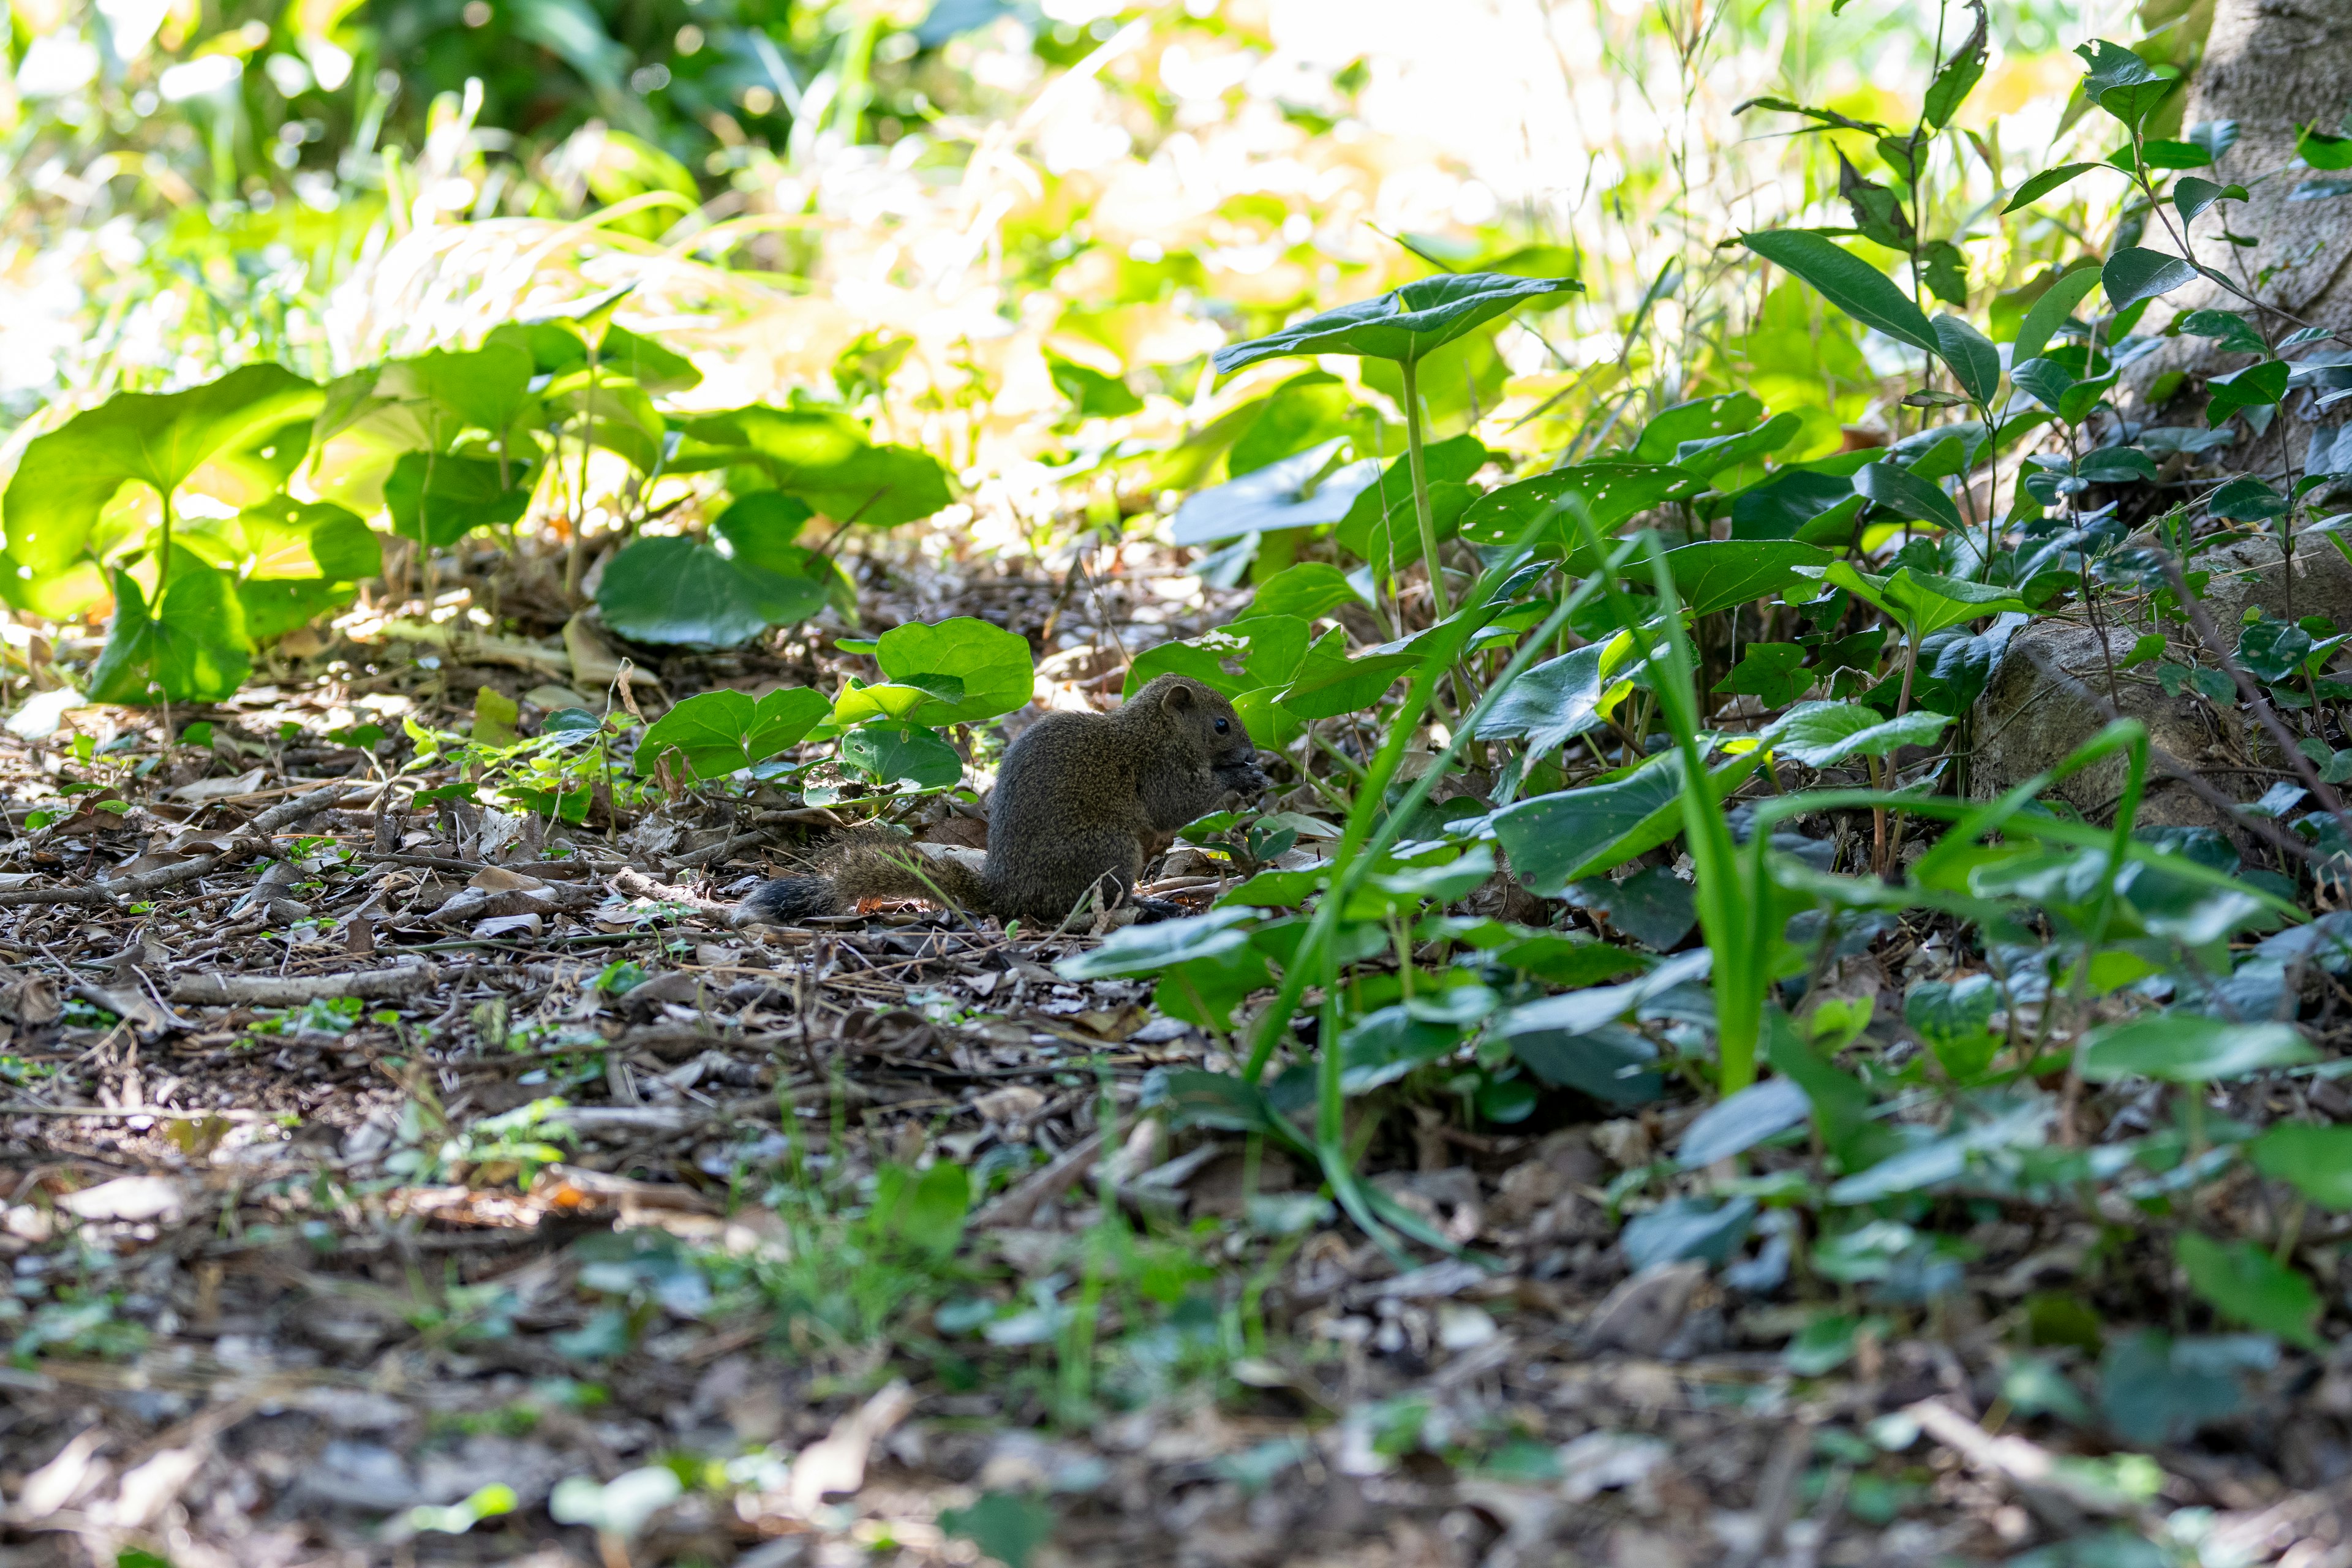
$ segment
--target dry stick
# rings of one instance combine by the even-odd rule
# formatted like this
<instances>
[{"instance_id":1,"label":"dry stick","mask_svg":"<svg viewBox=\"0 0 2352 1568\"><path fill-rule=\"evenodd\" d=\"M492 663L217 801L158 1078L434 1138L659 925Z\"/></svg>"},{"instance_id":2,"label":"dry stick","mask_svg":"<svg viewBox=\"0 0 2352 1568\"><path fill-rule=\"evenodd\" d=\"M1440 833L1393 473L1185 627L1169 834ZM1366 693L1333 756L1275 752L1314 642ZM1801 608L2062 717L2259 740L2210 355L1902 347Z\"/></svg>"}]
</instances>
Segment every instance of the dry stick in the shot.
<instances>
[{"instance_id":1,"label":"dry stick","mask_svg":"<svg viewBox=\"0 0 2352 1568\"><path fill-rule=\"evenodd\" d=\"M2178 558L2168 552L2163 556L2166 572L2178 599L2205 648L2216 658L2236 685L2243 700L2313 797L2333 816L2348 839L2352 839L2352 818L2333 788L2322 780L2309 759L2301 752L2251 676L2221 645L2220 637L2200 601L2187 589ZM2284 562L2291 578L2292 554Z\"/></svg>"},{"instance_id":2,"label":"dry stick","mask_svg":"<svg viewBox=\"0 0 2352 1568\"><path fill-rule=\"evenodd\" d=\"M2151 764L2189 789L2203 802L2223 813L2234 824L2285 853L2318 868L2328 859L2270 821L2243 816L2241 804L2232 802L2210 786L2194 768L2151 742L2148 753ZM2026 656L2050 681L2092 708L2107 722L2122 717L2116 707L2080 678L2054 665L2039 649L2029 649Z\"/></svg>"}]
</instances>

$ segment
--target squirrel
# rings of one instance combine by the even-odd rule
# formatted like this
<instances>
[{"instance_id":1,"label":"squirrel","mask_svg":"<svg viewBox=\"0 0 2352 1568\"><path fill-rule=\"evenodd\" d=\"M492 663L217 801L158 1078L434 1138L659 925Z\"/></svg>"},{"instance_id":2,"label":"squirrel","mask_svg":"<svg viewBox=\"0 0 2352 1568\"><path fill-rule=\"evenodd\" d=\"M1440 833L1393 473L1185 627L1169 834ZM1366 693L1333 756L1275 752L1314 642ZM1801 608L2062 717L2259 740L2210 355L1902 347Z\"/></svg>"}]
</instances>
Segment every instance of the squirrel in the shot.
<instances>
[{"instance_id":1,"label":"squirrel","mask_svg":"<svg viewBox=\"0 0 2352 1568\"><path fill-rule=\"evenodd\" d=\"M1035 721L1008 748L990 804L985 870L864 835L837 843L822 863L822 873L771 879L742 900L734 923L789 923L799 918L850 912L865 898L887 897L951 902L968 913L1059 926L1107 879L1115 884L1115 901L1129 900L1143 866L1170 845L1176 831L1236 795L1252 799L1268 786L1245 726L1223 694L1189 677L1166 673L1151 679L1112 713L1054 711ZM1148 914L1176 912L1142 900Z\"/></svg>"}]
</instances>

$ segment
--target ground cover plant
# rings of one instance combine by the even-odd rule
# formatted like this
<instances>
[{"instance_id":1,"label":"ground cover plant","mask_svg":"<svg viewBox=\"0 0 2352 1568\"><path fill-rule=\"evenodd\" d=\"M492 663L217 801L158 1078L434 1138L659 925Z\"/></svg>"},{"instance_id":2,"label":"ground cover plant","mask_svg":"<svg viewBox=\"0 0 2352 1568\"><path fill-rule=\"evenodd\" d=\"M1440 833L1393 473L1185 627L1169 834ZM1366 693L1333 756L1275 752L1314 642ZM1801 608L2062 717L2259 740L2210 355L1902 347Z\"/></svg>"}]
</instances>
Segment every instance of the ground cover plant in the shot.
<instances>
[{"instance_id":1,"label":"ground cover plant","mask_svg":"<svg viewBox=\"0 0 2352 1568\"><path fill-rule=\"evenodd\" d=\"M1403 47L1374 13L1338 26L1309 5L730 5L16 9L8 49L0 584L7 839L0 881L1 1549L27 1562L434 1561L2315 1564L2352 1561L2346 1040L2352 518L2352 288L2335 281L2352 155L2352 53L2273 6L1555 7ZM1263 797L1188 826L1145 872L1150 910L1095 897L1053 930L905 902L782 928L739 923L735 901L856 830L908 861L975 852L1004 749L1046 710L1107 706L1171 672L1227 695L1275 780Z\"/></svg>"}]
</instances>

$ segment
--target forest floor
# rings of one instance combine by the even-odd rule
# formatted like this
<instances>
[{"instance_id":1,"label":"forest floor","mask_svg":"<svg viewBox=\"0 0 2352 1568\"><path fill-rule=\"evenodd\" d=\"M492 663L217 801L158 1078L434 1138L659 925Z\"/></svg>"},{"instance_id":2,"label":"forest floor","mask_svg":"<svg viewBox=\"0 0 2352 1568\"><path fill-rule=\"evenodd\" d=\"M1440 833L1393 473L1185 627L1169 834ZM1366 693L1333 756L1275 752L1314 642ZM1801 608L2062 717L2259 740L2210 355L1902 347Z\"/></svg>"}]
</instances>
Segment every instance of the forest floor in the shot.
<instances>
[{"instance_id":1,"label":"forest floor","mask_svg":"<svg viewBox=\"0 0 2352 1568\"><path fill-rule=\"evenodd\" d=\"M426 668L395 644L336 641L226 707L197 715L82 710L51 736L0 740L9 837L0 855L0 1246L12 1289L0 1302L0 1564L593 1563L1220 1563L1755 1565L1983 1563L2352 1565L2352 1352L2283 1359L2240 1415L2152 1456L2116 1455L2066 1436L2063 1379L2034 1397L2028 1337L2063 1365L2099 1337L2087 1296L2058 1309L2108 1242L2098 1213L1983 1205L1965 1223L1964 1282L1919 1311L1868 1316L1811 1361L1801 1335L1838 1289L1771 1265L1629 1267L1610 1184L1673 1142L1695 1099L1622 1116L1573 1098L1512 1129L1471 1130L1448 1105L1361 1100L1366 1169L1475 1256L1392 1258L1334 1216L1311 1175L1241 1136L1152 1116L1160 1069L1230 1066L1221 1040L1153 1013L1144 982L1065 982L1053 966L1093 938L1016 936L908 910L790 930L732 930L725 910L757 878L787 868L832 816L779 795L596 804L578 826L408 793L453 782L446 769L402 773L401 720L450 726L486 685L518 698L527 734L565 673L513 650L476 665L462 637ZM1069 585L1034 575L921 585L877 618L968 612L1024 631L1062 612ZM817 679L818 668L752 654L670 659L643 698ZM1926 928L1883 938L1864 984L1895 1010ZM1119 665L1090 647L1055 665L1071 700L1108 698ZM1119 619L1181 603L1140 576L1106 584ZM1200 900L1218 885L1197 866L1161 869L1162 891ZM1210 620L1214 595L1171 611L1156 636ZM370 750L328 740L370 720L395 736ZM918 822L950 839L973 824L935 805ZM974 1198L919 1171L982 1171Z\"/></svg>"}]
</instances>

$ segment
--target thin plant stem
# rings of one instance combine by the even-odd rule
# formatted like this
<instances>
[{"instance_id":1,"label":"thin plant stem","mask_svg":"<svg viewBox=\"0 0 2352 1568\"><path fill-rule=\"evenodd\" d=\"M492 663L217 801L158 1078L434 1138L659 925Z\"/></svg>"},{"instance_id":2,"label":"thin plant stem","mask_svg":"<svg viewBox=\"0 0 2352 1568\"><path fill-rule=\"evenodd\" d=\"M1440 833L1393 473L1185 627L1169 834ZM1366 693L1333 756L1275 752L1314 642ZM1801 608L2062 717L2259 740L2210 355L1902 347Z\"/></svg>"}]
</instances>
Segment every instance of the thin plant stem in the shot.
<instances>
[{"instance_id":1,"label":"thin plant stem","mask_svg":"<svg viewBox=\"0 0 2352 1568\"><path fill-rule=\"evenodd\" d=\"M1452 613L1439 559L1433 510L1425 468L1423 424L1417 384L1416 362L1407 359L1400 362L1407 428L1409 468L1419 534L1436 618L1443 620Z\"/></svg>"}]
</instances>

